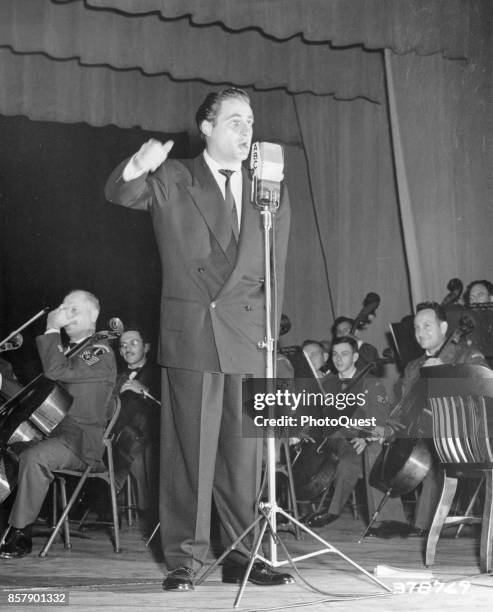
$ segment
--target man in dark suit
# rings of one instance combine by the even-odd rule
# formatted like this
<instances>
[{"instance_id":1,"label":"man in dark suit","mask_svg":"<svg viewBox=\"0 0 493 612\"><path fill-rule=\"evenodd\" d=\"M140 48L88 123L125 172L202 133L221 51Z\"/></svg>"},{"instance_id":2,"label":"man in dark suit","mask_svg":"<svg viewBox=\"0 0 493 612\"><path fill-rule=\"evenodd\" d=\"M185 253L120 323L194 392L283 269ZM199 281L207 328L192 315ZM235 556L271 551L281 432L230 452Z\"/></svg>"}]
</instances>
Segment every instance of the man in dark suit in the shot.
<instances>
[{"instance_id":1,"label":"man in dark suit","mask_svg":"<svg viewBox=\"0 0 493 612\"><path fill-rule=\"evenodd\" d=\"M148 357L150 345L142 328L138 326L125 324L125 329L120 338L120 354L125 362L125 368L119 373L114 392L120 395L121 411L114 429L115 436L114 449L115 479L117 490L122 489L129 474L136 494L137 507L145 530L154 527L157 521L157 494L154 499L158 479L159 443L159 418L160 374L158 366Z\"/></svg>"},{"instance_id":2,"label":"man in dark suit","mask_svg":"<svg viewBox=\"0 0 493 612\"><path fill-rule=\"evenodd\" d=\"M205 152L192 160L169 160L167 156L173 144L149 140L132 158L117 166L106 184L106 196L112 202L151 213L162 265L161 333L159 362L162 367L162 431L160 517L163 549L169 573L163 584L164 590L187 590L193 588L194 576L205 560L209 546L211 497L213 493L225 535L232 542L254 519L261 458L259 440L242 436L242 422L250 418L242 413L241 390L242 375L262 376L265 372L265 355L258 345L264 338L265 319L263 233L259 214L250 202L251 182L242 164L249 154L252 136L253 114L248 96L243 90L232 88L208 95L197 111L196 122L205 143ZM280 307L282 302L289 224L288 191L283 187L274 235L277 246L276 267ZM289 575L274 572L257 562L249 578L259 584L280 584L293 580ZM235 562L231 559L223 566L223 581L230 582L243 578L246 557L237 558Z\"/></svg>"},{"instance_id":3,"label":"man in dark suit","mask_svg":"<svg viewBox=\"0 0 493 612\"><path fill-rule=\"evenodd\" d=\"M48 314L46 332L36 339L45 377L62 383L73 399L69 412L52 432L48 438L20 449L17 491L9 518L10 530L6 541L0 549L0 558L21 557L31 552L30 526L36 520L53 478L53 470L64 469L85 470L87 466L101 459L103 452L103 433L108 417L108 406L116 378L116 366L114 354L107 343L90 341L81 352L71 357L67 357L61 344L60 329L64 328L74 346L83 342L94 333L99 310L99 303L96 297L89 292L77 290L68 294L60 306Z\"/></svg>"}]
</instances>

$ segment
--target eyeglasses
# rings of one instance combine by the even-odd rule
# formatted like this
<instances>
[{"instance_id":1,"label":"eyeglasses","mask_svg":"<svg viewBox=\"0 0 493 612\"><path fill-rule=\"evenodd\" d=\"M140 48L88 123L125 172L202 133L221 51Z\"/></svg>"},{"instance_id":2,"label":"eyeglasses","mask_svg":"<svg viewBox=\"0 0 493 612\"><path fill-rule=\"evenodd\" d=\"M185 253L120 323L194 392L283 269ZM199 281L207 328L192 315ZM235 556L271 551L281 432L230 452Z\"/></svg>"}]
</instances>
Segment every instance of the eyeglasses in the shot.
<instances>
[{"instance_id":1,"label":"eyeglasses","mask_svg":"<svg viewBox=\"0 0 493 612\"><path fill-rule=\"evenodd\" d=\"M135 347L143 344L141 340L137 339L134 339L127 342L121 343L120 344L120 349L124 349L128 346L130 346Z\"/></svg>"}]
</instances>

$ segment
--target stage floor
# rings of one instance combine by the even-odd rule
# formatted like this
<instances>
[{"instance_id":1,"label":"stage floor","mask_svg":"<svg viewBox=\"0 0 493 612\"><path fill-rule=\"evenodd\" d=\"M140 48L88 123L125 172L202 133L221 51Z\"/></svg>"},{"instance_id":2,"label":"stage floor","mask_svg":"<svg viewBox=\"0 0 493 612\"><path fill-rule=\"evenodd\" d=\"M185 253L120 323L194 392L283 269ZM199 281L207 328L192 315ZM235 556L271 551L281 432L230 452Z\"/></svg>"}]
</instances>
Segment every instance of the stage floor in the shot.
<instances>
[{"instance_id":1,"label":"stage floor","mask_svg":"<svg viewBox=\"0 0 493 612\"><path fill-rule=\"evenodd\" d=\"M479 575L478 540L470 529L457 540L451 536L442 537L438 545L436 564L427 570L423 563L424 538L415 538L382 540L371 537L358 544L358 537L363 527L362 522L353 520L348 510L341 518L317 533L352 560L371 573L377 565L383 564L415 572L432 571L433 580L421 580L410 575L379 579L395 592L389 594L334 552L324 554L297 562L301 577L328 594L312 593L298 576L295 584L278 587L260 587L248 584L238 608L247 611L274 610L313 611L330 610L334 612L370 611L469 610L493 609L493 575ZM84 611L103 610L107 612L125 610L215 611L232 609L238 587L221 583L219 569L202 585L190 592L164 593L161 588L163 565L153 552L146 547L136 526L130 527L122 526L122 553L114 554L107 532L93 530L86 532L90 539L74 538L72 551L65 551L61 540L57 540L47 558L41 559L37 556L45 538L35 537L33 554L19 560L0 560L0 610L31 610L37 606L9 603L14 597L41 601L41 595L67 593L70 602L69 609ZM321 547L307 534L298 542L291 533L280 533L291 555L307 554ZM44 610L64 609L59 606L42 605Z\"/></svg>"}]
</instances>

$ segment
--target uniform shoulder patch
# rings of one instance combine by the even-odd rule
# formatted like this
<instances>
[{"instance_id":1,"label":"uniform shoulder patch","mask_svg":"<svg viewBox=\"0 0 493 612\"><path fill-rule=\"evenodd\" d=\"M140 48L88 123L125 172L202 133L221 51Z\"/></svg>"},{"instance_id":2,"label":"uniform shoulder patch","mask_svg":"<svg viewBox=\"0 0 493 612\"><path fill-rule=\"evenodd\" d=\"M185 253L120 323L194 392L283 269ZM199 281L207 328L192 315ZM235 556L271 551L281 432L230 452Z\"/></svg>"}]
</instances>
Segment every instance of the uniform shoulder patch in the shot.
<instances>
[{"instance_id":1,"label":"uniform shoulder patch","mask_svg":"<svg viewBox=\"0 0 493 612\"><path fill-rule=\"evenodd\" d=\"M93 347L86 349L79 354L78 357L87 364L87 365L92 366L99 362L100 360L97 353L95 352L94 347Z\"/></svg>"}]
</instances>

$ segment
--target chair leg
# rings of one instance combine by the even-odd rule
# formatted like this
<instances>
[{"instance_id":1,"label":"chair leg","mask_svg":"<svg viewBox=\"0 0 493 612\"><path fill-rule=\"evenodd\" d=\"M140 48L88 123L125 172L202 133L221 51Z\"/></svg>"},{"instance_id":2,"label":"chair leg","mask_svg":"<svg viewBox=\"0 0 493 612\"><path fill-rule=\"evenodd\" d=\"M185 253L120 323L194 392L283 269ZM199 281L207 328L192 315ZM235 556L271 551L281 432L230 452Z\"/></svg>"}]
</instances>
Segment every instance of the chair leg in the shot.
<instances>
[{"instance_id":1,"label":"chair leg","mask_svg":"<svg viewBox=\"0 0 493 612\"><path fill-rule=\"evenodd\" d=\"M132 486L131 479L130 475L127 475L126 483L127 505L127 521L129 526L133 526L133 503Z\"/></svg>"},{"instance_id":2,"label":"chair leg","mask_svg":"<svg viewBox=\"0 0 493 612\"><path fill-rule=\"evenodd\" d=\"M160 527L160 522L158 522L155 527L151 534L147 540L145 546L148 547L153 539L157 533Z\"/></svg>"},{"instance_id":3,"label":"chair leg","mask_svg":"<svg viewBox=\"0 0 493 612\"><path fill-rule=\"evenodd\" d=\"M458 478L448 477L445 473L442 490L440 498L427 539L425 564L429 566L434 564L436 549L438 541L442 528L449 513L451 506L457 488Z\"/></svg>"},{"instance_id":4,"label":"chair leg","mask_svg":"<svg viewBox=\"0 0 493 612\"><path fill-rule=\"evenodd\" d=\"M1 547L4 543L11 528L10 524L9 526L8 524L2 535L0 539L0 545Z\"/></svg>"},{"instance_id":5,"label":"chair leg","mask_svg":"<svg viewBox=\"0 0 493 612\"><path fill-rule=\"evenodd\" d=\"M118 515L118 511L116 495L116 491L115 478L111 445L109 445L107 449L108 469L110 484L110 492L111 498L114 533L114 549L116 553L120 552L119 520Z\"/></svg>"},{"instance_id":6,"label":"chair leg","mask_svg":"<svg viewBox=\"0 0 493 612\"><path fill-rule=\"evenodd\" d=\"M58 503L57 494L57 481L56 477L53 481L52 490L52 522L51 526L53 529L56 525L57 521L57 501Z\"/></svg>"},{"instance_id":7,"label":"chair leg","mask_svg":"<svg viewBox=\"0 0 493 612\"><path fill-rule=\"evenodd\" d=\"M480 480L471 498L470 502L465 510L464 517L468 517L471 516L474 505L478 496L485 477L483 475ZM458 538L460 534L464 527L464 523L461 523L458 528L454 537Z\"/></svg>"},{"instance_id":8,"label":"chair leg","mask_svg":"<svg viewBox=\"0 0 493 612\"><path fill-rule=\"evenodd\" d=\"M69 501L66 505L51 535L43 548L39 554L40 557L44 558L47 554L66 519L82 488L91 470L91 466L87 466L79 480L79 481Z\"/></svg>"},{"instance_id":9,"label":"chair leg","mask_svg":"<svg viewBox=\"0 0 493 612\"><path fill-rule=\"evenodd\" d=\"M70 532L69 521L68 516L68 512L63 523L64 529L64 549L71 549ZM67 504L66 487L66 481L64 477L59 478L62 507L66 508Z\"/></svg>"},{"instance_id":10,"label":"chair leg","mask_svg":"<svg viewBox=\"0 0 493 612\"><path fill-rule=\"evenodd\" d=\"M489 573L492 569L493 534L493 470L488 470L485 474L485 498L481 533L480 554L480 569L482 573Z\"/></svg>"}]
</instances>

